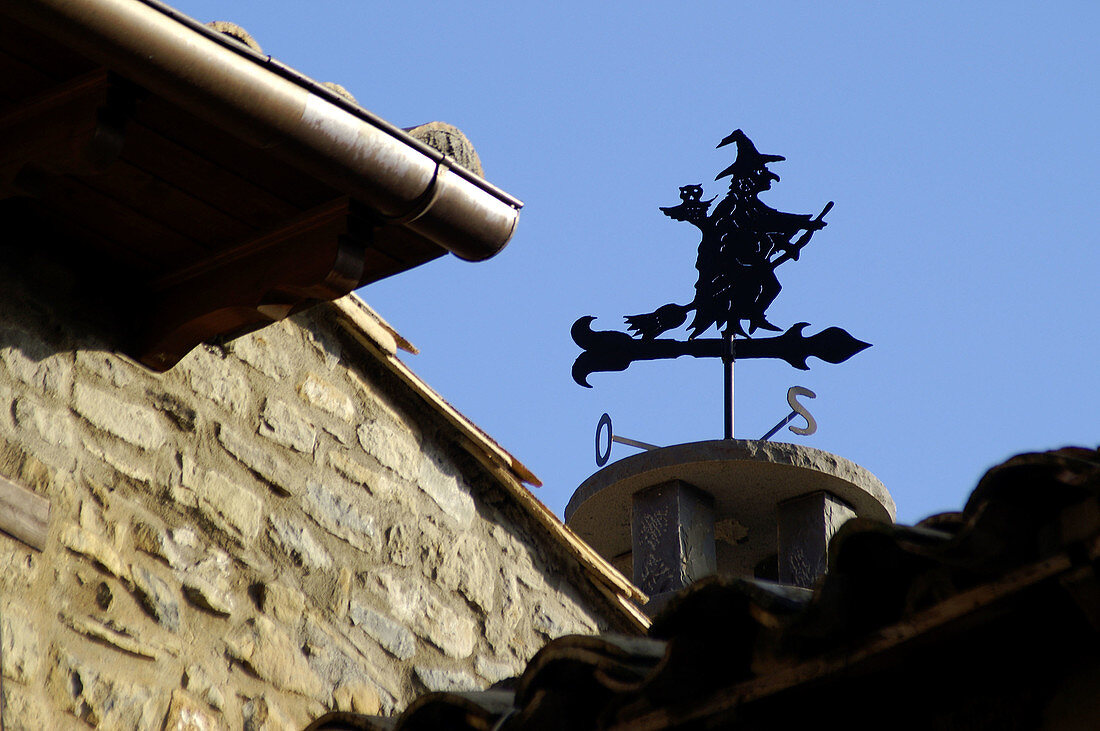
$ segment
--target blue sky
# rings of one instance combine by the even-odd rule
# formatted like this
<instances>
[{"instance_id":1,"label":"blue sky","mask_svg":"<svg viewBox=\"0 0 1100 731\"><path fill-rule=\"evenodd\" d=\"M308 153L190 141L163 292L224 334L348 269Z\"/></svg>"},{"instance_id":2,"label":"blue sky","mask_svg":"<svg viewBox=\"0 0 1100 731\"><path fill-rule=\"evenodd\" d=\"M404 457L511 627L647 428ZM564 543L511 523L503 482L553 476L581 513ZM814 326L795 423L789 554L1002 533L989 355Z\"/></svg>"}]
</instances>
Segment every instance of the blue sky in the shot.
<instances>
[{"instance_id":1,"label":"blue sky","mask_svg":"<svg viewBox=\"0 0 1100 731\"><path fill-rule=\"evenodd\" d=\"M344 84L366 108L403 127L440 119L461 127L476 145L489 180L527 202L515 238L499 257L474 265L449 257L365 289L359 293L422 351L410 367L544 479L537 495L559 514L576 486L594 471L593 434L601 413L610 412L618 434L661 445L722 437L720 363L687 359L636 364L623 374L593 374L591 391L574 385L568 371L578 351L567 332L579 315L597 315L596 327L620 328L622 316L693 296L697 232L657 210L678 202L678 186L702 182L707 198L725 190L713 177L733 160L730 148L713 149L724 136L741 127L762 151L787 157L771 167L783 179L762 199L779 210L814 214L830 199L837 204L800 259L777 270L784 289L768 313L777 325L839 326L875 346L838 366L814 360L806 373L777 360L737 363L737 437L757 438L787 413L786 389L796 384L813 389L817 434L779 438L837 453L873 471L893 493L903 523L960 506L986 468L1018 452L1099 443L1097 386L1100 159L1099 4L1093 2L845 3L393 3L182 0L175 6L202 21L231 20L245 27L271 55L317 79ZM613 460L635 451L616 444Z\"/></svg>"}]
</instances>

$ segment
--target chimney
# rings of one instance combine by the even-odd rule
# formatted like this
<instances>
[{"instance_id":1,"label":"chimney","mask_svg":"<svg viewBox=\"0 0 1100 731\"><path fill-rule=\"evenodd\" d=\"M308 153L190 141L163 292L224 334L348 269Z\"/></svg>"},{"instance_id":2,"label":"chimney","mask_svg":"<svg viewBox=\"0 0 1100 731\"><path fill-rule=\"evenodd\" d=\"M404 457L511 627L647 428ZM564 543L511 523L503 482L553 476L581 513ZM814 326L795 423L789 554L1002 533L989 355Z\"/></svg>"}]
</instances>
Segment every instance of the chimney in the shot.
<instances>
[{"instance_id":1,"label":"chimney","mask_svg":"<svg viewBox=\"0 0 1100 731\"><path fill-rule=\"evenodd\" d=\"M652 597L645 610L652 615L677 591L709 574L757 578L808 590L827 569L827 543L845 521L856 516L891 522L895 516L895 504L883 484L867 470L839 456L809 447L771 441L723 439L651 449L608 465L580 484L565 510L566 524Z\"/></svg>"}]
</instances>

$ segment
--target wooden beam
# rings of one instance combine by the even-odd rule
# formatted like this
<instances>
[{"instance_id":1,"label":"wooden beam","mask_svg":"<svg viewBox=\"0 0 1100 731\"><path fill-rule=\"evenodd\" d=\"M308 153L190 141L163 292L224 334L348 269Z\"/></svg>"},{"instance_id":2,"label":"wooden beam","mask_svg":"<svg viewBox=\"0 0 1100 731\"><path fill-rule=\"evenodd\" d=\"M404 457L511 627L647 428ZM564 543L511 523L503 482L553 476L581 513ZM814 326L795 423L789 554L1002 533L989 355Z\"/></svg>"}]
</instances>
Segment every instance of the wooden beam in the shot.
<instances>
[{"instance_id":1,"label":"wooden beam","mask_svg":"<svg viewBox=\"0 0 1100 731\"><path fill-rule=\"evenodd\" d=\"M169 184L232 216L259 231L268 228L272 221L284 220L298 214L302 208L284 200L264 188L252 179L237 174L215 161L164 136L137 121L132 121L127 127L122 160L164 180ZM146 108L144 104L136 113L139 118ZM337 195L333 193L326 197L330 199Z\"/></svg>"},{"instance_id":2,"label":"wooden beam","mask_svg":"<svg viewBox=\"0 0 1100 731\"><path fill-rule=\"evenodd\" d=\"M150 282L149 287L153 292L165 292L181 286L190 286L228 268L256 258L268 259L278 255L279 250L328 229L333 233L348 232L347 218L352 214L350 199L344 197L322 205L284 222L278 226L258 236L234 246L226 248L203 260L161 276Z\"/></svg>"},{"instance_id":3,"label":"wooden beam","mask_svg":"<svg viewBox=\"0 0 1100 731\"><path fill-rule=\"evenodd\" d=\"M40 551L44 550L47 538L50 506L49 500L20 485L0 477L0 529L11 536Z\"/></svg>"},{"instance_id":4,"label":"wooden beam","mask_svg":"<svg viewBox=\"0 0 1100 731\"><path fill-rule=\"evenodd\" d=\"M271 195L292 205L296 211L306 210L332 200L342 192L317 180L278 158L270 148L255 148L230 133L196 116L185 107L173 104L162 98L153 95L143 100L135 110L134 120L138 123L177 146L186 149L255 186L265 190Z\"/></svg>"},{"instance_id":5,"label":"wooden beam","mask_svg":"<svg viewBox=\"0 0 1100 731\"><path fill-rule=\"evenodd\" d=\"M24 166L30 164L50 174L95 174L101 172L117 158L122 149L123 129L133 101L133 94L114 83L106 69L100 69L45 89L37 96L17 103L0 116L0 183L11 184Z\"/></svg>"},{"instance_id":6,"label":"wooden beam","mask_svg":"<svg viewBox=\"0 0 1100 731\"><path fill-rule=\"evenodd\" d=\"M143 313L135 338L127 349L132 356L155 370L167 370L199 343L220 336L233 336L261 327L321 301L337 299L359 286L373 225L354 202L344 197L316 208L261 235L175 271L163 275L133 292L132 312Z\"/></svg>"}]
</instances>

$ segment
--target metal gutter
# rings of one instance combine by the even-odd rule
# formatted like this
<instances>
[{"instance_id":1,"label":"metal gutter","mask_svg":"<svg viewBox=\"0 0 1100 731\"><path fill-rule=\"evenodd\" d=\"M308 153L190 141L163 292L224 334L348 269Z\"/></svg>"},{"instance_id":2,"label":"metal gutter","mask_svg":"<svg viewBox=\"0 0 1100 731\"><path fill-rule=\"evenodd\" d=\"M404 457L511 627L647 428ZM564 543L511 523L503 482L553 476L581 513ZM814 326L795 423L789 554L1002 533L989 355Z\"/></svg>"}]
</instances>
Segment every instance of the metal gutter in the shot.
<instances>
[{"instance_id":1,"label":"metal gutter","mask_svg":"<svg viewBox=\"0 0 1100 731\"><path fill-rule=\"evenodd\" d=\"M270 70L324 98L328 101L399 139L434 160L443 160L444 154L409 135L403 130L313 79L288 66L269 55L259 53L232 38L173 8L158 0L137 0L183 24L230 50L266 67ZM452 160L449 164L455 172L475 185L515 208L522 208L523 202Z\"/></svg>"},{"instance_id":2,"label":"metal gutter","mask_svg":"<svg viewBox=\"0 0 1100 731\"><path fill-rule=\"evenodd\" d=\"M252 145L268 149L317 178L354 197L376 210L382 223L404 227L467 260L480 260L494 255L508 242L516 225L521 202L392 125L270 57L259 54L155 0L5 0L0 11L77 50L123 76L224 129Z\"/></svg>"}]
</instances>

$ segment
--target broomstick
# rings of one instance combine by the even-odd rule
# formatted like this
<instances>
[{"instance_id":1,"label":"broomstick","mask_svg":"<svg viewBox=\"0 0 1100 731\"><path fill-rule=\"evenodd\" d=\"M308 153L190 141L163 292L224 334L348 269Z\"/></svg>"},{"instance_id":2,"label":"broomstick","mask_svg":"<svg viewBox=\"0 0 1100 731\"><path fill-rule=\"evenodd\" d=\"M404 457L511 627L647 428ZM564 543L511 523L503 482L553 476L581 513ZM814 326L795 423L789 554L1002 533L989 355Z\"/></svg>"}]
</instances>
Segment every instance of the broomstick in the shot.
<instances>
[{"instance_id":1,"label":"broomstick","mask_svg":"<svg viewBox=\"0 0 1100 731\"><path fill-rule=\"evenodd\" d=\"M815 230L806 230L799 238L789 250L770 263L773 268L783 263L788 260L798 260L801 249L808 243ZM834 204L831 200L826 204L821 212L812 222L821 222L826 214L830 211Z\"/></svg>"}]
</instances>

